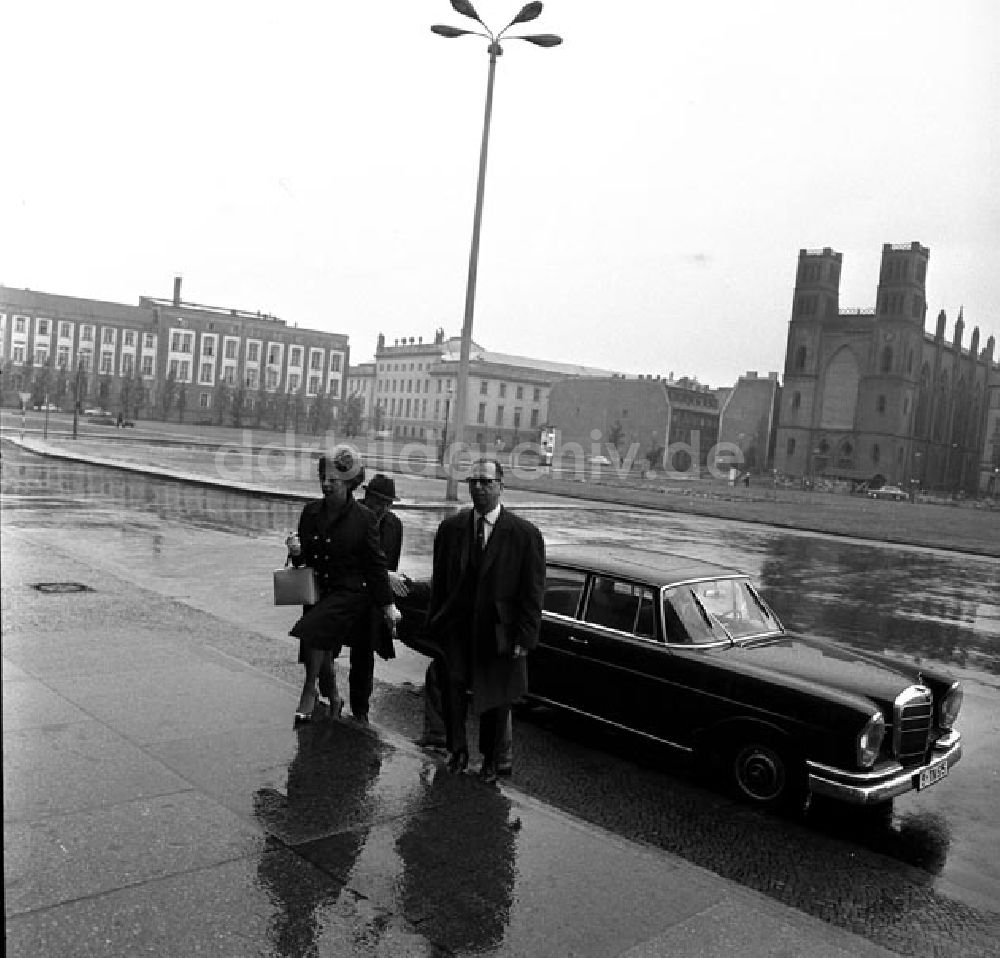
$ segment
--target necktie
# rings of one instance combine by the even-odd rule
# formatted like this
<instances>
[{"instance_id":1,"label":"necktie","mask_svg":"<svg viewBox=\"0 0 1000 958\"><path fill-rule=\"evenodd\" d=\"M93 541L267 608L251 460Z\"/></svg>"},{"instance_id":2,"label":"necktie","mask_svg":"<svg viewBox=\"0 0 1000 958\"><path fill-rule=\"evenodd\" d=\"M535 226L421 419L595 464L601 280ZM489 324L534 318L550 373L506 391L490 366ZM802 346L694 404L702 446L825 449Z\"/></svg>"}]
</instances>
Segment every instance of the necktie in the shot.
<instances>
[{"instance_id":1,"label":"necktie","mask_svg":"<svg viewBox=\"0 0 1000 958\"><path fill-rule=\"evenodd\" d=\"M477 517L476 534L477 548L479 553L482 553L486 545L485 528L485 518L481 515Z\"/></svg>"}]
</instances>

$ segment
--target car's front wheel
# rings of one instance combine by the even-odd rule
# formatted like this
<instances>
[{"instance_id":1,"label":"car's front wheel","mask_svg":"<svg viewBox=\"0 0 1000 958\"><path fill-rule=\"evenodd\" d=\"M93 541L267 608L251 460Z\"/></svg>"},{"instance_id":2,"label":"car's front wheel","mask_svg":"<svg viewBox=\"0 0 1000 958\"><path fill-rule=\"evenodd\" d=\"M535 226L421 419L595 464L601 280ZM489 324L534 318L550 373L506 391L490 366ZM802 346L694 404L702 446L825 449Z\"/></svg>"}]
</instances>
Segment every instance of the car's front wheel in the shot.
<instances>
[{"instance_id":1,"label":"car's front wheel","mask_svg":"<svg viewBox=\"0 0 1000 958\"><path fill-rule=\"evenodd\" d=\"M732 781L740 796L756 805L766 807L778 807L790 804L800 792L801 773L797 763L792 760L784 749L771 742L761 741L747 741L734 751L731 762Z\"/></svg>"}]
</instances>

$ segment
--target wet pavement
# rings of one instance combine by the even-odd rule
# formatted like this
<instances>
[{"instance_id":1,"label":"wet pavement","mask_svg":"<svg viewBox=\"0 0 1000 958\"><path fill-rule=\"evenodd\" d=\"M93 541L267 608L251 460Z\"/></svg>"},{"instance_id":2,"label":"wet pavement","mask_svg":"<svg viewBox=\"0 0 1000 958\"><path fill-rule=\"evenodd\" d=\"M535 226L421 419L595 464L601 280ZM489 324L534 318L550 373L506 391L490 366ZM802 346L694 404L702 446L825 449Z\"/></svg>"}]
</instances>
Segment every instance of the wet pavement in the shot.
<instances>
[{"instance_id":1,"label":"wet pavement","mask_svg":"<svg viewBox=\"0 0 1000 958\"><path fill-rule=\"evenodd\" d=\"M6 526L3 537L4 879L7 954L19 956L160 955L629 955L872 955L884 953L874 945L649 846L630 842L536 802L515 788L489 789L472 776L450 776L439 762L392 733L343 721L321 721L294 732L290 726L291 686L213 648L207 637L228 626L210 615L54 552L26 530ZM33 584L59 582L63 590L39 591ZM79 583L90 591L67 591L65 583Z\"/></svg>"},{"instance_id":2,"label":"wet pavement","mask_svg":"<svg viewBox=\"0 0 1000 958\"><path fill-rule=\"evenodd\" d=\"M546 714L527 716L519 726L516 789L504 789L506 799L537 805L525 792L572 812L577 826L584 820L627 838L738 881L737 890L758 889L771 900L858 932L903 954L992 954L998 938L995 822L997 714L996 686L981 685L966 706L963 733L989 748L970 750L951 781L901 805L888 827L817 809L806 826L762 816L733 804L673 767L663 771L663 758ZM110 475L81 477L65 471L47 477L48 490L4 498L5 657L8 644L8 543L23 533L46 555L76 560L100 590L119 582L161 597L187 613L177 622L177 634L190 635L196 647L254 667L284 687L285 711L296 696L297 669L288 650L286 611L269 607L266 586L254 599L244 583L267 582L274 559L267 541L297 517L301 504L159 482L156 489L133 482L127 494ZM928 593L948 593L953 601L926 603L938 626L966 630L950 645L919 644L920 654L954 658L955 648L991 649L988 622L996 605L963 603L961 580L971 595L997 566L975 557L946 556L953 569L941 578L940 558L917 549ZM419 687L424 659L404 656L376 667L381 686L373 705L380 741L415 760L430 789L437 764L408 744L419 721ZM860 581L850 579L850 567L868 555L869 568L888 569L892 583L914 575L915 566L899 562L899 552L867 544L855 554L826 555L805 579L811 604L825 582L834 594L840 586L830 576L844 577L844 607ZM778 589L794 568L810 568L810 556L786 543L776 550L768 530L722 524L746 568L770 563L771 581ZM620 511L526 502L550 533L569 537L627 527ZM694 517L656 516L655 527L667 547L682 539L688 552L713 549L711 525ZM440 512L403 511L412 563L423 552ZM256 817L256 799L241 806L265 832L274 825L274 803L283 790L281 775L264 783L266 819ZM233 700L222 696L221 749L238 748L230 721ZM619 951L551 951L547 939L533 949L507 951L509 934L497 953L615 954ZM243 583L220 589L220 570L238 559ZM295 754L284 754L284 794L290 795ZM392 797L393 786L380 769L373 790ZM873 642L879 634L857 617L847 620ZM217 623L215 628L196 627L200 609ZM194 701L180 698L181 711L198 710L198 684ZM170 732L181 743L192 730L182 724ZM649 539L654 520L645 515L641 534ZM178 725L179 717L161 715L155 724ZM865 602L877 609L877 590L871 589ZM828 611L824 620L836 626L843 618ZM48 600L75 601L82 597L49 595ZM308 764L316 767L323 761L314 750ZM310 954L309 950L245 952ZM314 953L356 953L324 947ZM780 559L788 551L788 568L782 571ZM5 710L9 698L5 660Z\"/></svg>"}]
</instances>

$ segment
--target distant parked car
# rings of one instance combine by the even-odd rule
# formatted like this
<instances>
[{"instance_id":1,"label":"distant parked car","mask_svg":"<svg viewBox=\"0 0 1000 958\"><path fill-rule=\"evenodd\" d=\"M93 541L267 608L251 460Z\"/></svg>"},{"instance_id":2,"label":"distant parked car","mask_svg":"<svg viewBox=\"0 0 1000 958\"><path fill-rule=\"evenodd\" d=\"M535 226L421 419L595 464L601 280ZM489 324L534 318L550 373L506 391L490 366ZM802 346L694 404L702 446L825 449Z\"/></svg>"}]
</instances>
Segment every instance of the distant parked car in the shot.
<instances>
[{"instance_id":1,"label":"distant parked car","mask_svg":"<svg viewBox=\"0 0 1000 958\"><path fill-rule=\"evenodd\" d=\"M91 424L114 426L116 425L116 418L106 413L101 414L89 415L88 420Z\"/></svg>"},{"instance_id":2,"label":"distant parked car","mask_svg":"<svg viewBox=\"0 0 1000 958\"><path fill-rule=\"evenodd\" d=\"M887 499L895 501L906 501L909 497L906 491L899 487L894 485L884 485L877 489L868 489L867 496L873 499Z\"/></svg>"},{"instance_id":3,"label":"distant parked car","mask_svg":"<svg viewBox=\"0 0 1000 958\"><path fill-rule=\"evenodd\" d=\"M98 407L88 407L83 410L83 414L89 416L98 416L109 415L106 411Z\"/></svg>"},{"instance_id":4,"label":"distant parked car","mask_svg":"<svg viewBox=\"0 0 1000 958\"><path fill-rule=\"evenodd\" d=\"M49 411L56 412L60 411L58 405L51 403L46 404L42 403L44 404L39 404L34 407L36 410L43 411Z\"/></svg>"}]
</instances>

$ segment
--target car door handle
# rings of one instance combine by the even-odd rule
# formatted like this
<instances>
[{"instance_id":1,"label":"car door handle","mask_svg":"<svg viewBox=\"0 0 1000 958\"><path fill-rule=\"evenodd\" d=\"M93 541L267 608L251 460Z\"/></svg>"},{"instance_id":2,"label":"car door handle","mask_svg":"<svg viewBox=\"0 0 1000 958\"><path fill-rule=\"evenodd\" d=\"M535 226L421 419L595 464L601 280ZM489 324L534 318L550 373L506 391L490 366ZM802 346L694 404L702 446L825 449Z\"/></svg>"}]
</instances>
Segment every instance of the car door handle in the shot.
<instances>
[{"instance_id":1,"label":"car door handle","mask_svg":"<svg viewBox=\"0 0 1000 958\"><path fill-rule=\"evenodd\" d=\"M572 644L584 646L588 645L588 640L585 638L580 638L573 635L568 635L568 642L572 643Z\"/></svg>"}]
</instances>

